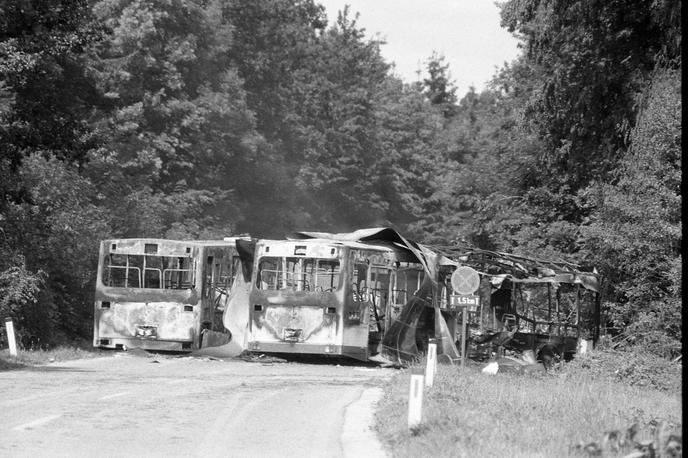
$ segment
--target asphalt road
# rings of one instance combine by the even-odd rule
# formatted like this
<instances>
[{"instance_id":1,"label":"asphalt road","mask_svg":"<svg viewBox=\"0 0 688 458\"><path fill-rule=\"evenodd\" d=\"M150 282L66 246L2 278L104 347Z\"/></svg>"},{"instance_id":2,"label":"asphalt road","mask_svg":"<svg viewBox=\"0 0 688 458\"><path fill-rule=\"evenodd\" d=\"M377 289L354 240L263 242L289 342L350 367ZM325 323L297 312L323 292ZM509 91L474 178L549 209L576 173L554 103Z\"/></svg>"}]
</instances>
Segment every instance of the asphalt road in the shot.
<instances>
[{"instance_id":1,"label":"asphalt road","mask_svg":"<svg viewBox=\"0 0 688 458\"><path fill-rule=\"evenodd\" d=\"M385 454L372 429L374 405L381 395L380 385L394 370L365 366L294 362L247 362L242 360L136 353L113 352L111 356L60 363L24 370L0 372L0 457L70 456L107 457L131 456L266 457L379 457Z\"/></svg>"}]
</instances>

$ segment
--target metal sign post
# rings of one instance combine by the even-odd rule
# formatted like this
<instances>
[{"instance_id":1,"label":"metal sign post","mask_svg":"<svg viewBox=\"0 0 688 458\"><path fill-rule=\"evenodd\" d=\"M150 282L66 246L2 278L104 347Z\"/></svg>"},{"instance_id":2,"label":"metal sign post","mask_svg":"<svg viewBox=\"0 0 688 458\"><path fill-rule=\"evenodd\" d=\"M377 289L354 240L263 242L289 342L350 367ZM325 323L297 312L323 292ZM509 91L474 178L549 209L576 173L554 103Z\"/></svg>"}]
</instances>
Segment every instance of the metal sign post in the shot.
<instances>
[{"instance_id":1,"label":"metal sign post","mask_svg":"<svg viewBox=\"0 0 688 458\"><path fill-rule=\"evenodd\" d=\"M468 330L468 309L470 308L472 312L476 312L479 310L480 302L480 297L471 294L469 295L460 295L454 294L450 296L450 304L454 310L460 309L462 314L461 317L461 341L460 345L461 349L461 367L465 368L467 334Z\"/></svg>"},{"instance_id":2,"label":"metal sign post","mask_svg":"<svg viewBox=\"0 0 688 458\"><path fill-rule=\"evenodd\" d=\"M468 327L467 326L467 306L462 306L462 326L461 349L461 368L463 369L465 368L466 354L466 335Z\"/></svg>"},{"instance_id":3,"label":"metal sign post","mask_svg":"<svg viewBox=\"0 0 688 458\"><path fill-rule=\"evenodd\" d=\"M466 354L466 345L468 328L467 319L468 306L477 311L480 304L480 297L473 294L479 289L480 283L480 276L478 272L470 267L466 266L459 266L453 273L451 277L451 282L453 293L449 301L453 307L460 307L462 312L461 351L461 369L465 368Z\"/></svg>"}]
</instances>

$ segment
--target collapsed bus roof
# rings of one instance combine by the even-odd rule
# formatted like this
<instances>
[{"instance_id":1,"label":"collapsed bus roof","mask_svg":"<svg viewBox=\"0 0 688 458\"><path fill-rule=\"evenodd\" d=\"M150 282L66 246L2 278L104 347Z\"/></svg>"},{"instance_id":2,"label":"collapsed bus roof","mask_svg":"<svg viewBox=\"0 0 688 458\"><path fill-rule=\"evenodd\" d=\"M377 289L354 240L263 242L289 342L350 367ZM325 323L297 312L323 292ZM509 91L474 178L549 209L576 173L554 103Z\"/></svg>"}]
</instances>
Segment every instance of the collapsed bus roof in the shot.
<instances>
[{"instance_id":1,"label":"collapsed bus roof","mask_svg":"<svg viewBox=\"0 0 688 458\"><path fill-rule=\"evenodd\" d=\"M600 277L595 268L585 270L577 264L564 261L556 261L474 248L463 247L431 246L431 249L448 257L463 265L467 265L477 270L480 274L489 278L493 286L499 288L505 280L515 283L534 284L543 283L560 284L558 283L579 284L590 291L599 292Z\"/></svg>"},{"instance_id":2,"label":"collapsed bus roof","mask_svg":"<svg viewBox=\"0 0 688 458\"><path fill-rule=\"evenodd\" d=\"M293 240L308 239L321 239L346 242L358 242L366 244L375 244L388 245L405 251L417 259L428 275L428 278L434 285L437 280L437 267L448 263L454 265L452 261L439 254L425 246L405 238L394 229L381 227L382 228L372 228L360 229L352 232L346 233L308 232L305 231L292 233L288 238Z\"/></svg>"},{"instance_id":3,"label":"collapsed bus roof","mask_svg":"<svg viewBox=\"0 0 688 458\"><path fill-rule=\"evenodd\" d=\"M287 237L287 240L271 239L260 239L258 243L264 245L269 244L292 243L318 243L360 249L369 249L373 248L391 252L395 248L387 244L365 243L357 241L345 240L339 240L332 238L312 238L296 239Z\"/></svg>"},{"instance_id":4,"label":"collapsed bus roof","mask_svg":"<svg viewBox=\"0 0 688 458\"><path fill-rule=\"evenodd\" d=\"M361 229L346 233L333 233L304 231L291 234L290 239L322 239L353 242L390 244L399 248L407 250L415 256L424 267L431 279L437 279L437 266L451 266L468 265L489 278L495 287L499 287L505 279L515 283L560 283L579 284L592 291L599 292L599 276L596 270L586 271L576 264L568 262L547 260L506 253L473 248L424 245L407 239L392 228L379 227Z\"/></svg>"}]
</instances>

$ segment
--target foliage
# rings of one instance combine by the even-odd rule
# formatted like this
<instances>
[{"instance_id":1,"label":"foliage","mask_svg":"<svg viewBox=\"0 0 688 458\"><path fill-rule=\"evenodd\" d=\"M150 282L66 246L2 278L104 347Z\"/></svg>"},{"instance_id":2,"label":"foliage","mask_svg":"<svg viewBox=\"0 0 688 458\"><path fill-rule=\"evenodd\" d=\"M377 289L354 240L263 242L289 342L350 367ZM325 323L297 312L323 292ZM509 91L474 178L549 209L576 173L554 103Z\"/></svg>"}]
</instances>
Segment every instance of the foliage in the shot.
<instances>
[{"instance_id":1,"label":"foliage","mask_svg":"<svg viewBox=\"0 0 688 458\"><path fill-rule=\"evenodd\" d=\"M243 81L249 105L256 114L258 130L269 139L277 141L290 150L294 125L294 104L304 95L300 92L298 79L302 70L312 66L313 52L312 47L326 27L326 17L323 7L311 0L292 1L288 0L272 0L257 2L249 0L232 0L224 5L223 12L233 31L228 55Z\"/></svg>"},{"instance_id":2,"label":"foliage","mask_svg":"<svg viewBox=\"0 0 688 458\"><path fill-rule=\"evenodd\" d=\"M97 144L98 140L89 118L93 109L104 103L97 89L85 52L86 48L100 39L100 25L92 18L87 1L50 0L22 1L3 0L0 4L0 84L11 97L8 109L0 113L0 147L4 157L10 159L12 167L17 167L23 156L38 150L47 151L64 160L83 163L88 150Z\"/></svg>"},{"instance_id":3,"label":"foliage","mask_svg":"<svg viewBox=\"0 0 688 458\"><path fill-rule=\"evenodd\" d=\"M24 258L17 254L15 258L7 257L10 254L3 250L3 263L0 273L0 316L14 320L23 318L23 311L35 305L44 282L44 273L41 271L35 273L27 270ZM6 341L6 331L3 319L0 331L0 341Z\"/></svg>"},{"instance_id":4,"label":"foliage","mask_svg":"<svg viewBox=\"0 0 688 458\"><path fill-rule=\"evenodd\" d=\"M659 353L674 356L681 351L681 314L682 292L681 246L682 236L681 209L681 94L680 71L663 70L656 73L646 93L642 111L637 124L630 137L631 147L621 164L615 183L591 188L589 192L598 194L598 210L592 224L585 229L586 241L595 263L599 265L612 283L609 300L618 304L613 310L612 317L616 324L628 328L627 332Z\"/></svg>"},{"instance_id":5,"label":"foliage","mask_svg":"<svg viewBox=\"0 0 688 458\"><path fill-rule=\"evenodd\" d=\"M22 334L41 345L88 333L97 241L109 237L215 238L240 233L276 238L298 229L343 231L372 226L393 226L415 239L440 244L456 243L596 265L606 278L603 300L611 323L660 356L676 355L681 343L680 92L681 19L679 1L510 0L501 5L503 25L521 38L524 54L498 71L486 91L471 89L460 99L443 56L432 53L421 82L408 84L391 75L377 39L371 39L346 7L329 26L322 6L313 0L198 0L0 1L0 272L1 312L14 315Z\"/></svg>"},{"instance_id":6,"label":"foliage","mask_svg":"<svg viewBox=\"0 0 688 458\"><path fill-rule=\"evenodd\" d=\"M2 183L0 187L0 213L4 242L0 250L4 290L8 293L2 312L13 316L19 334L29 341L45 343L62 331L72 335L88 328L87 313L84 308L84 285L89 282L89 266L78 263L92 256L87 238L81 238L81 231L99 225L98 215L91 207L81 208L87 191L91 191L77 175L77 170L86 160L87 152L100 142L90 114L105 103L96 86L86 49L100 40L101 25L93 19L87 1L0 2L0 79L3 95L3 107L0 111L0 146L2 157Z\"/></svg>"},{"instance_id":7,"label":"foliage","mask_svg":"<svg viewBox=\"0 0 688 458\"><path fill-rule=\"evenodd\" d=\"M440 106L444 117L449 118L455 115L457 109L456 105L457 103L456 88L451 80L451 75L449 70L449 66L445 61L445 57L434 52L427 62L427 67L428 77L423 80L424 92L429 101L434 105Z\"/></svg>"},{"instance_id":8,"label":"foliage","mask_svg":"<svg viewBox=\"0 0 688 458\"><path fill-rule=\"evenodd\" d=\"M630 2L623 0L604 2L581 0L573 2L554 0L514 1L502 3L502 24L521 38L525 51L520 61L496 78L505 93L512 93L519 102L511 125L505 129L529 147L514 163L525 166L507 175L517 187L511 191L508 226L497 225L497 238L511 251L530 252L587 263L590 259L581 230L590 223L595 207L593 194L585 191L592 182L607 183L614 180L613 173L628 146L628 136L632 129L638 112L637 94L642 91L656 65L680 66L680 2Z\"/></svg>"},{"instance_id":9,"label":"foliage","mask_svg":"<svg viewBox=\"0 0 688 458\"><path fill-rule=\"evenodd\" d=\"M244 217L236 225L237 232L263 235L267 237L279 237L296 228L308 227L313 221L313 197L309 189L299 186L298 178L309 138L317 133L302 118L298 106L310 96L302 84L320 80L319 74L328 69L316 66L318 42L327 24L323 8L313 1L270 0L266 1L234 0L223 4L222 10L224 19L231 28L232 34L227 55L241 80L246 96L247 107L254 113L256 131L265 141L259 144L252 161L240 167L235 180L234 195Z\"/></svg>"},{"instance_id":10,"label":"foliage","mask_svg":"<svg viewBox=\"0 0 688 458\"><path fill-rule=\"evenodd\" d=\"M386 73L389 67L380 56L379 42L365 40L363 31L344 9L334 26L328 29L314 45L307 68L298 74L299 86L304 95L296 111L300 119L303 142L303 159L299 172L299 185L308 193L318 192L314 224L331 228L354 228L382 218L389 204L376 190L377 178L376 167L380 154L376 131L374 98L386 79ZM337 206L336 213L325 210Z\"/></svg>"},{"instance_id":11,"label":"foliage","mask_svg":"<svg viewBox=\"0 0 688 458\"><path fill-rule=\"evenodd\" d=\"M452 241L468 243L486 249L518 250L522 246L540 239L521 233L532 225L540 231L542 224L536 221L527 195L538 169L537 158L543 149L542 142L534 135L519 128L521 108L531 91L528 85L534 76L520 60L503 69L495 78L490 89L479 94L470 90L459 103L457 112L445 129L447 148L443 169L438 175L440 183L433 198L441 207L425 225L428 240L433 242Z\"/></svg>"},{"instance_id":12,"label":"foliage","mask_svg":"<svg viewBox=\"0 0 688 458\"><path fill-rule=\"evenodd\" d=\"M16 323L28 340L44 342L63 333L70 335L86 335L90 329L89 318L98 243L99 239L108 234L106 215L92 196L97 195L92 184L67 164L55 158L46 159L39 155L33 155L25 158L16 176L26 189L26 200L22 202L8 203L4 212L3 228L6 235L6 243L14 249L25 263L19 270L13 269L21 285L33 285L30 299L17 304L13 312Z\"/></svg>"},{"instance_id":13,"label":"foliage","mask_svg":"<svg viewBox=\"0 0 688 458\"><path fill-rule=\"evenodd\" d=\"M410 236L423 237L427 229L421 226L427 215L436 214L439 203L434 199L440 184L434 178L442 175L444 158L450 146L443 134L443 114L440 109L427 101L419 87L403 87L401 82L389 77L377 95L375 119L378 148L378 156L373 167L375 175L376 192L388 205L384 213L383 223L404 227Z\"/></svg>"},{"instance_id":14,"label":"foliage","mask_svg":"<svg viewBox=\"0 0 688 458\"><path fill-rule=\"evenodd\" d=\"M255 155L256 134L253 129L253 117L246 107L244 92L235 71L228 67L229 28L222 23L219 8L212 3L206 9L203 2L180 1L100 1L93 9L110 30L107 41L96 50L102 90L114 104L102 121L108 144L91 152L88 175L107 179L106 191L109 205L115 215L115 232L125 236L141 235L164 236L173 225L183 222L191 226L230 229L239 218L236 205L231 204L234 173L240 169L232 164L250 161ZM186 236L198 237L200 230L186 230Z\"/></svg>"},{"instance_id":15,"label":"foliage","mask_svg":"<svg viewBox=\"0 0 688 458\"><path fill-rule=\"evenodd\" d=\"M670 60L680 57L680 39L668 41L668 36L675 36L680 26L680 2L633 1L621 0L602 2L591 0L566 1L562 0L513 0L502 6L502 24L523 37L528 62L538 74L536 89L525 108L527 119L547 144L542 164L551 174L540 179L554 189L566 186L574 193L594 177L601 176L614 169L618 152L625 147L625 136L635 117L635 94L642 89L646 75L652 71L659 57Z\"/></svg>"},{"instance_id":16,"label":"foliage","mask_svg":"<svg viewBox=\"0 0 688 458\"><path fill-rule=\"evenodd\" d=\"M676 76L670 91L662 74L680 72L680 4L676 2L611 2L532 0L507 2L502 5L503 24L522 38L525 54L496 74L491 88L481 94L469 93L459 102L459 109L446 130L452 132L446 165L432 199L439 204L419 221L427 240L436 243L460 243L530 255L560 259L596 266L606 280L603 295L610 323L633 334L639 344L648 345L657 355L668 356L680 352L681 340L680 173L680 96ZM663 86L667 96L649 108L652 97L646 88Z\"/></svg>"},{"instance_id":17,"label":"foliage","mask_svg":"<svg viewBox=\"0 0 688 458\"><path fill-rule=\"evenodd\" d=\"M578 355L562 369L562 374L568 377L578 377L582 372L597 380L608 380L642 388L654 389L666 392L676 393L680 392L682 385L682 363L661 358L645 349L638 347L630 347L625 351L615 351L610 349L596 350L582 355Z\"/></svg>"}]
</instances>

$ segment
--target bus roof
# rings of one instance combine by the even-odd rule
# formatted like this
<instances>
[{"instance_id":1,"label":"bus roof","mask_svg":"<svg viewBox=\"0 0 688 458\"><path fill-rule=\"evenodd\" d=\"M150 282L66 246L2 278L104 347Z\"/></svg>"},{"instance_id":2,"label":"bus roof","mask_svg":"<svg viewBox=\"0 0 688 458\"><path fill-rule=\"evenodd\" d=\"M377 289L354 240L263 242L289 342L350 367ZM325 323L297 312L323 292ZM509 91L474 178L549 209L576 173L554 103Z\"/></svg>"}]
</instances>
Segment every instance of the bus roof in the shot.
<instances>
[{"instance_id":1,"label":"bus roof","mask_svg":"<svg viewBox=\"0 0 688 458\"><path fill-rule=\"evenodd\" d=\"M393 228L378 227L361 229L348 233L305 232L305 231L293 233L290 238L299 240L320 239L334 240L342 242L362 243L365 246L376 246L389 247L397 252L405 252L409 256L421 263L430 280L435 284L437 276L437 265L444 262L451 263L452 261L441 256L429 249L425 246L411 240L405 238Z\"/></svg>"},{"instance_id":2,"label":"bus roof","mask_svg":"<svg viewBox=\"0 0 688 458\"><path fill-rule=\"evenodd\" d=\"M192 256L192 248L209 247L235 247L235 242L220 240L205 240L201 241L191 240L171 240L159 238L124 238L120 239L107 239L100 242L106 252L126 254L148 254L152 255L161 254L179 256Z\"/></svg>"},{"instance_id":3,"label":"bus roof","mask_svg":"<svg viewBox=\"0 0 688 458\"><path fill-rule=\"evenodd\" d=\"M260 239L257 243L262 245L269 244L319 244L331 246L340 246L358 249L372 249L374 250L392 252L399 251L402 249L391 246L371 243L365 243L354 241L349 241L320 238L312 238L310 239L289 239L285 240L267 239Z\"/></svg>"},{"instance_id":4,"label":"bus roof","mask_svg":"<svg viewBox=\"0 0 688 458\"><path fill-rule=\"evenodd\" d=\"M100 242L103 243L118 243L130 245L145 243L158 243L179 244L183 244L197 246L222 246L231 245L235 242L236 238L232 238L226 237L224 239L210 240L179 240L160 238L123 238L105 239Z\"/></svg>"}]
</instances>

